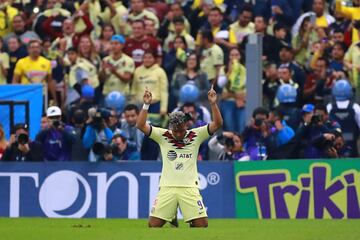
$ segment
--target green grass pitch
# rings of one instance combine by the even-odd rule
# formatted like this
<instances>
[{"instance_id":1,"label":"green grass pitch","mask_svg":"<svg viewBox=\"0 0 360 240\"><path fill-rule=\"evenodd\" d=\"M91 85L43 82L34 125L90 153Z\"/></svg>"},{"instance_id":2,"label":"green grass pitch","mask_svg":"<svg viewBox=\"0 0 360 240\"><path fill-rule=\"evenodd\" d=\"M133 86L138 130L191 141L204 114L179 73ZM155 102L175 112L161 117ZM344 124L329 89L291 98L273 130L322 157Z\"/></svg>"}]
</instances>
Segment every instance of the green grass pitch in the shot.
<instances>
[{"instance_id":1,"label":"green grass pitch","mask_svg":"<svg viewBox=\"0 0 360 240\"><path fill-rule=\"evenodd\" d=\"M101 240L123 240L127 239L144 240L153 240L162 239L175 240L179 239L184 240L188 239L193 240L216 240L239 239L264 240L269 239L280 240L284 239L289 240L304 240L308 239L313 240L318 240L322 239L327 240L333 239L340 240L356 240L360 239L360 220L249 220L227 219L209 219L209 228L205 229L193 229L181 221L178 229L169 227L168 225L161 229L151 229L147 228L147 220L107 219L57 219L35 218L20 218L16 219L0 218L0 240L7 240L21 239L32 240L39 240L43 239L50 240L54 239L65 240L69 239L74 240L90 240L94 239Z\"/></svg>"}]
</instances>

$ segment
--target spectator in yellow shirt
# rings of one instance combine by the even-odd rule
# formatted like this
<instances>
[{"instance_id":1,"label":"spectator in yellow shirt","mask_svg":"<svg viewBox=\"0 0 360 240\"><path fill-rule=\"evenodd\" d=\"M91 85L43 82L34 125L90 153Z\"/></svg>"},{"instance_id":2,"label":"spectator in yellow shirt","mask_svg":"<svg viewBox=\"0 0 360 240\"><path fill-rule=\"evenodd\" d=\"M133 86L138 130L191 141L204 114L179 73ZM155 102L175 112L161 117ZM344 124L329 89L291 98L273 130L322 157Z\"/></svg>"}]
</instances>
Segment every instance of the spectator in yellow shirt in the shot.
<instances>
[{"instance_id":1,"label":"spectator in yellow shirt","mask_svg":"<svg viewBox=\"0 0 360 240\"><path fill-rule=\"evenodd\" d=\"M12 32L13 32L13 27L12 21L13 23L13 18L18 14L18 10L16 8L12 7L8 0L0 0L0 36L3 37Z\"/></svg>"},{"instance_id":2,"label":"spectator in yellow shirt","mask_svg":"<svg viewBox=\"0 0 360 240\"><path fill-rule=\"evenodd\" d=\"M352 44L347 51L344 58L344 62L346 67L349 71L351 77L352 83L352 84L356 89L356 93L357 99L360 99L360 41L359 41ZM358 21L353 26L357 28L359 37L360 37L360 21Z\"/></svg>"},{"instance_id":3,"label":"spectator in yellow shirt","mask_svg":"<svg viewBox=\"0 0 360 240\"><path fill-rule=\"evenodd\" d=\"M84 35L80 37L80 40L78 46L78 50L79 56L91 62L96 68L98 70L100 66L101 60L97 52L96 53L96 49L95 45L89 35Z\"/></svg>"},{"instance_id":4,"label":"spectator in yellow shirt","mask_svg":"<svg viewBox=\"0 0 360 240\"><path fill-rule=\"evenodd\" d=\"M255 25L252 21L253 17L253 14L251 5L244 5L240 12L237 23L235 22L229 26L229 40L230 42L234 42L234 41L239 44L241 44L243 40L248 34L256 32L255 31Z\"/></svg>"},{"instance_id":5,"label":"spectator in yellow shirt","mask_svg":"<svg viewBox=\"0 0 360 240\"><path fill-rule=\"evenodd\" d=\"M177 2L175 2L170 6L170 10L166 16L166 17L163 24L165 24L167 20L168 22L168 29L170 32L174 32L175 30L174 25L172 22L173 19L177 17L180 17L184 19L185 28L186 32L190 34L191 26L188 20L184 15L184 12L182 8L181 3Z\"/></svg>"},{"instance_id":6,"label":"spectator in yellow shirt","mask_svg":"<svg viewBox=\"0 0 360 240\"><path fill-rule=\"evenodd\" d=\"M145 0L131 0L131 6L132 10L128 17L128 20L131 22L137 20L144 20L145 18L150 19L152 19L155 23L155 28L158 29L159 29L159 21L156 15L153 13L145 9Z\"/></svg>"},{"instance_id":7,"label":"spectator in yellow shirt","mask_svg":"<svg viewBox=\"0 0 360 240\"><path fill-rule=\"evenodd\" d=\"M360 1L358 0L354 0L352 1L353 5L353 7L351 7L343 6L342 1L340 0L336 0L336 11L338 12L346 18L350 19L351 20L360 20ZM352 42L354 43L359 41L359 37L358 32L356 28L353 28L352 31Z\"/></svg>"},{"instance_id":8,"label":"spectator in yellow shirt","mask_svg":"<svg viewBox=\"0 0 360 240\"><path fill-rule=\"evenodd\" d=\"M48 84L48 89L55 104L57 103L56 96L56 86L55 82L52 78L52 73L51 64L49 60L41 56L41 45L40 41L36 40L31 40L28 45L28 51L29 55L27 57L20 59L17 63L15 67L13 79L13 84L19 84L17 83L25 84L40 83L44 84Z\"/></svg>"},{"instance_id":9,"label":"spectator in yellow shirt","mask_svg":"<svg viewBox=\"0 0 360 240\"><path fill-rule=\"evenodd\" d=\"M116 33L121 34L125 34L129 31L129 27L126 21L127 21L128 15L128 9L123 5L121 1L113 0L107 0L103 2L105 2L107 6L104 10L104 11L101 15L101 19L107 24L111 24L114 28Z\"/></svg>"},{"instance_id":10,"label":"spectator in yellow shirt","mask_svg":"<svg viewBox=\"0 0 360 240\"><path fill-rule=\"evenodd\" d=\"M3 47L3 40L0 36L0 85L3 84L7 84L7 76L8 70L10 66L9 65L9 57L8 53L2 51Z\"/></svg>"},{"instance_id":11,"label":"spectator in yellow shirt","mask_svg":"<svg viewBox=\"0 0 360 240\"><path fill-rule=\"evenodd\" d=\"M170 32L166 39L164 41L163 49L167 54L174 46L174 41L177 36L183 36L186 42L188 49L193 50L195 50L195 42L193 37L185 31L185 24L184 19L180 17L177 17L173 19L174 28L175 30L174 32Z\"/></svg>"},{"instance_id":12,"label":"spectator in yellow shirt","mask_svg":"<svg viewBox=\"0 0 360 240\"><path fill-rule=\"evenodd\" d=\"M305 17L310 17L310 22L316 26L314 27L321 28L328 28L331 24L335 22L335 18L326 12L326 5L325 0L314 0L313 3L312 8L312 12L307 12L301 15L297 20L292 29L292 34L295 35L297 34L300 28L303 21Z\"/></svg>"},{"instance_id":13,"label":"spectator in yellow shirt","mask_svg":"<svg viewBox=\"0 0 360 240\"><path fill-rule=\"evenodd\" d=\"M224 23L224 18L222 10L218 7L213 7L210 11L207 18L207 22L203 27L202 25L202 30L206 29L207 30L211 30L213 34L215 43L222 47L224 48L222 49L229 49L236 46L236 41L235 37L230 38L227 24ZM201 42L201 35L199 32L196 38L196 45L200 46Z\"/></svg>"},{"instance_id":14,"label":"spectator in yellow shirt","mask_svg":"<svg viewBox=\"0 0 360 240\"><path fill-rule=\"evenodd\" d=\"M207 74L207 77L210 82L217 88L216 82L219 75L220 70L224 64L224 55L223 51L218 45L214 43L214 37L211 31L206 31L201 32L202 46L203 50L202 51L202 55L200 64L201 66L201 70ZM218 91L219 89L215 90Z\"/></svg>"},{"instance_id":15,"label":"spectator in yellow shirt","mask_svg":"<svg viewBox=\"0 0 360 240\"><path fill-rule=\"evenodd\" d=\"M96 51L99 53L100 57L104 57L109 55L110 53L111 43L111 37L115 34L115 30L113 26L109 24L104 24L102 28L101 34L99 38L95 42Z\"/></svg>"},{"instance_id":16,"label":"spectator in yellow shirt","mask_svg":"<svg viewBox=\"0 0 360 240\"><path fill-rule=\"evenodd\" d=\"M133 59L123 53L123 49L125 42L125 38L121 35L114 35L111 39L111 54L103 59L101 68L100 72L102 79L104 82L103 95L106 95L113 91L118 91L124 94L124 95L128 95L130 91L130 83L132 79L135 66Z\"/></svg>"},{"instance_id":17,"label":"spectator in yellow shirt","mask_svg":"<svg viewBox=\"0 0 360 240\"><path fill-rule=\"evenodd\" d=\"M145 51L143 59L143 64L135 70L131 92L135 103L140 104L143 102L142 94L146 88L153 93L152 103L148 111L152 114L155 114L153 121L158 120L156 115L160 115L161 119L166 116L168 108L168 80L165 72L156 62L156 57L154 51ZM159 121L158 124L162 124Z\"/></svg>"}]
</instances>

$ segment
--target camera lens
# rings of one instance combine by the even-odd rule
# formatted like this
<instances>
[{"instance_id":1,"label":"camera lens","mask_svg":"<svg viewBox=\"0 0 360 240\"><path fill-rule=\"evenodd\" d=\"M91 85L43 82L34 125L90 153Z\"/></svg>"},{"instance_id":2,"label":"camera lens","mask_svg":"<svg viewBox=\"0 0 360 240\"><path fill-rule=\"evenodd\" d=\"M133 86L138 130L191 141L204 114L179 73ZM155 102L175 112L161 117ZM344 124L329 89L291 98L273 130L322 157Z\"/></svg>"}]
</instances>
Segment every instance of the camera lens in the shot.
<instances>
[{"instance_id":1,"label":"camera lens","mask_svg":"<svg viewBox=\"0 0 360 240\"><path fill-rule=\"evenodd\" d=\"M92 148L94 154L97 155L102 155L104 154L106 149L104 148L106 147L103 143L99 142L95 142Z\"/></svg>"},{"instance_id":2,"label":"camera lens","mask_svg":"<svg viewBox=\"0 0 360 240\"><path fill-rule=\"evenodd\" d=\"M255 119L255 126L259 127L263 124L264 120L262 119Z\"/></svg>"},{"instance_id":3,"label":"camera lens","mask_svg":"<svg viewBox=\"0 0 360 240\"><path fill-rule=\"evenodd\" d=\"M233 139L231 138L226 138L225 141L225 145L228 147L233 147L235 145Z\"/></svg>"},{"instance_id":4,"label":"camera lens","mask_svg":"<svg viewBox=\"0 0 360 240\"><path fill-rule=\"evenodd\" d=\"M53 122L53 126L56 128L58 128L60 125L60 121L57 120Z\"/></svg>"},{"instance_id":5,"label":"camera lens","mask_svg":"<svg viewBox=\"0 0 360 240\"><path fill-rule=\"evenodd\" d=\"M21 133L18 137L18 143L20 144L24 144L28 143L29 139L29 138L27 134L22 133L22 135Z\"/></svg>"}]
</instances>

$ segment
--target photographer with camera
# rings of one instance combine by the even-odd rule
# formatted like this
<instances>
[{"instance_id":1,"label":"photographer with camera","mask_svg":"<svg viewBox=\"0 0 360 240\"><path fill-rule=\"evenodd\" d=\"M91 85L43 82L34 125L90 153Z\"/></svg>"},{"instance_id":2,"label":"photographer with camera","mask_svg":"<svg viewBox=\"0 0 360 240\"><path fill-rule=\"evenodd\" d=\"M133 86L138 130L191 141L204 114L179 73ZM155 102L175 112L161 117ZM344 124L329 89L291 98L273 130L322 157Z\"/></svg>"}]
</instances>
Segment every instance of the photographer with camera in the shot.
<instances>
[{"instance_id":1,"label":"photographer with camera","mask_svg":"<svg viewBox=\"0 0 360 240\"><path fill-rule=\"evenodd\" d=\"M222 132L224 133L218 135L211 138L208 144L209 148L217 154L217 156L216 160L227 161L249 161L250 159L249 155L246 153L243 147L243 138L240 134L232 132Z\"/></svg>"},{"instance_id":2,"label":"photographer with camera","mask_svg":"<svg viewBox=\"0 0 360 240\"><path fill-rule=\"evenodd\" d=\"M286 121L284 120L284 116L280 110L281 109L275 109L270 112L268 120L270 125L271 129L270 128L271 135L274 139L276 144L276 148L287 143L294 137L295 133L293 129L287 125Z\"/></svg>"},{"instance_id":3,"label":"photographer with camera","mask_svg":"<svg viewBox=\"0 0 360 240\"><path fill-rule=\"evenodd\" d=\"M271 143L269 138L270 134L270 130L268 122L269 112L265 108L259 107L254 110L252 115L252 119L250 120L250 124L246 127L243 133L244 139L244 145L246 146L246 150L251 160L265 160L267 157L267 152Z\"/></svg>"},{"instance_id":4,"label":"photographer with camera","mask_svg":"<svg viewBox=\"0 0 360 240\"><path fill-rule=\"evenodd\" d=\"M110 112L106 109L102 109L90 108L88 112L89 119L88 119L86 128L82 140L83 145L86 149L90 149L90 153L88 158L90 162L96 162L100 160L102 151L103 148L111 143L113 135L113 133L106 123L110 116Z\"/></svg>"},{"instance_id":5,"label":"photographer with camera","mask_svg":"<svg viewBox=\"0 0 360 240\"><path fill-rule=\"evenodd\" d=\"M44 161L70 161L71 157L72 147L76 140L75 135L73 129L69 127L64 125L61 121L62 112L58 106L52 106L47 109L46 113L49 123L49 128L41 131L36 137L36 140L42 144L44 151Z\"/></svg>"},{"instance_id":6,"label":"photographer with camera","mask_svg":"<svg viewBox=\"0 0 360 240\"><path fill-rule=\"evenodd\" d=\"M31 161L43 161L42 148L41 144L35 141L30 141L28 133L28 125L19 123L14 126L14 134L11 135L9 145L6 149L2 158L3 161L14 161L18 162Z\"/></svg>"},{"instance_id":7,"label":"photographer with camera","mask_svg":"<svg viewBox=\"0 0 360 240\"><path fill-rule=\"evenodd\" d=\"M334 121L336 121L340 124L343 135L346 145L352 149L351 157L357 157L358 153L357 142L359 137L360 131L360 108L359 104L354 101L353 96L353 90L351 85L348 81L343 79L336 82L332 90L333 101L327 105L327 110L329 113L329 118Z\"/></svg>"},{"instance_id":8,"label":"photographer with camera","mask_svg":"<svg viewBox=\"0 0 360 240\"><path fill-rule=\"evenodd\" d=\"M113 150L112 152L114 161L129 160L140 160L140 154L137 150L136 147L133 147L129 146L127 140L125 136L121 134L115 134L112 139L112 144Z\"/></svg>"},{"instance_id":9,"label":"photographer with camera","mask_svg":"<svg viewBox=\"0 0 360 240\"><path fill-rule=\"evenodd\" d=\"M335 137L334 149L337 151L329 151L329 158L350 158L352 155L353 150L348 146L346 146L344 137L342 133L340 132L335 131L334 133Z\"/></svg>"},{"instance_id":10,"label":"photographer with camera","mask_svg":"<svg viewBox=\"0 0 360 240\"><path fill-rule=\"evenodd\" d=\"M316 106L319 108L315 110L315 106L311 104L305 104L303 107L303 118L304 122L297 132L295 137L297 145L297 149L299 150L297 157L307 159L311 159L328 158L337 153L335 147L335 132L340 130L335 123L331 125L326 118L326 114L324 114L321 106Z\"/></svg>"}]
</instances>

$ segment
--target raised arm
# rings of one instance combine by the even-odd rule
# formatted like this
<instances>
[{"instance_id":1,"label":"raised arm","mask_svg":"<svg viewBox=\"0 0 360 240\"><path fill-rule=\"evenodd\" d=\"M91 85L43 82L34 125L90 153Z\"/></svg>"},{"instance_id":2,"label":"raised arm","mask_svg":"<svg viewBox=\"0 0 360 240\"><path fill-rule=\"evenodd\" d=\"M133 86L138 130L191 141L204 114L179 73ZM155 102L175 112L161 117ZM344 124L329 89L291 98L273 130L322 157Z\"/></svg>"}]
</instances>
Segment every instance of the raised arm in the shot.
<instances>
[{"instance_id":1,"label":"raised arm","mask_svg":"<svg viewBox=\"0 0 360 240\"><path fill-rule=\"evenodd\" d=\"M214 89L212 84L210 91L208 93L208 98L211 108L213 120L210 122L209 127L209 133L212 134L216 132L221 127L223 123L223 119L221 115L220 111L217 104L217 95Z\"/></svg>"},{"instance_id":2,"label":"raised arm","mask_svg":"<svg viewBox=\"0 0 360 240\"><path fill-rule=\"evenodd\" d=\"M139 116L137 120L136 127L144 133L145 135L149 135L151 130L151 126L146 122L147 118L148 109L151 103L152 99L152 94L146 87L143 97L144 104L140 112Z\"/></svg>"}]
</instances>

